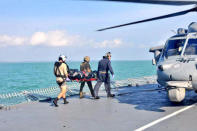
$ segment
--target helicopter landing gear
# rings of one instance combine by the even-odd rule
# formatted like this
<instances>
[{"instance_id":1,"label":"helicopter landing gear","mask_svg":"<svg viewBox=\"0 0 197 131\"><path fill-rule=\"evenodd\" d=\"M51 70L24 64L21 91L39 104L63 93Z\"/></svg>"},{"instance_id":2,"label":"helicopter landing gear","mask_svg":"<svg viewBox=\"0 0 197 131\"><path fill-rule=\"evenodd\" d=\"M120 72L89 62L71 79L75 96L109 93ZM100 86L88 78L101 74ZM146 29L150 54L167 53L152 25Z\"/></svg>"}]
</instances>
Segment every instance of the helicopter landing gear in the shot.
<instances>
[{"instance_id":1,"label":"helicopter landing gear","mask_svg":"<svg viewBox=\"0 0 197 131\"><path fill-rule=\"evenodd\" d=\"M181 102L185 97L185 88L178 88L174 87L176 88L169 88L168 91L168 96L170 100L170 101L175 102Z\"/></svg>"}]
</instances>

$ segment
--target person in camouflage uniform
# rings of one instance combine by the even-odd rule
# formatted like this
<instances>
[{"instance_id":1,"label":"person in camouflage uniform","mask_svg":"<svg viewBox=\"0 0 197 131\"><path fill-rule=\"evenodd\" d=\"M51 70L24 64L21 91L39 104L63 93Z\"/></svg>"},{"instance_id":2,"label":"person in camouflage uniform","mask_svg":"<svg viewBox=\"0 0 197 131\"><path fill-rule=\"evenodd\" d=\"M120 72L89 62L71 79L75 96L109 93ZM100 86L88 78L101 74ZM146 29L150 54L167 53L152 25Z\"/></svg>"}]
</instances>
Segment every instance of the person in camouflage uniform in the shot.
<instances>
[{"instance_id":1,"label":"person in camouflage uniform","mask_svg":"<svg viewBox=\"0 0 197 131\"><path fill-rule=\"evenodd\" d=\"M83 73L87 74L91 72L91 68L89 63L90 61L90 57L89 56L85 56L84 59L85 60L81 63L80 67L80 71L85 72ZM91 93L92 97L94 97L94 92L93 88L92 83L91 81L85 81L87 82L83 81L82 81L80 86L80 90L79 95L80 93L80 98L83 98L83 94L82 90L83 92L83 88L85 84L86 82L88 86Z\"/></svg>"}]
</instances>

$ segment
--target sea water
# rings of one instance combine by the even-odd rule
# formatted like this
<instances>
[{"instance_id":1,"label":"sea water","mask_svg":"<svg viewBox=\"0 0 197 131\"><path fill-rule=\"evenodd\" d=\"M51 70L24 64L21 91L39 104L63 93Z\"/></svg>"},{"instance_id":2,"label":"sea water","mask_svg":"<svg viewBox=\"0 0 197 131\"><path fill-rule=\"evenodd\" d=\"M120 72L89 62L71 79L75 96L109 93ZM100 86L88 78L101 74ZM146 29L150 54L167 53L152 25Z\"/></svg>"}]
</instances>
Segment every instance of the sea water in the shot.
<instances>
[{"instance_id":1,"label":"sea water","mask_svg":"<svg viewBox=\"0 0 197 131\"><path fill-rule=\"evenodd\" d=\"M13 105L30 101L44 100L48 98L56 98L60 90L56 83L56 79L53 73L54 62L31 62L25 63L19 62L21 63L0 63L0 106L6 106ZM114 79L111 80L114 82L121 83L121 82L125 83L124 81L130 80L130 78L139 78L147 76L152 76L156 74L155 68L150 61L111 61L112 65L115 75ZM80 82L67 82L68 88L67 96L78 94L79 92ZM81 62L77 61L73 62L69 61L68 64L71 69L79 69ZM97 69L98 65L98 61L91 61L90 64L93 71ZM90 92L86 84L85 86L83 92ZM96 82L94 80L93 85L94 86ZM100 89L104 89L103 85Z\"/></svg>"},{"instance_id":2,"label":"sea water","mask_svg":"<svg viewBox=\"0 0 197 131\"><path fill-rule=\"evenodd\" d=\"M19 62L21 63L0 63L0 94L12 93L13 92L18 92L26 90L32 90L57 86L55 77L53 73L54 62L33 62L25 63ZM156 74L155 66L152 65L151 61L111 61L112 65L115 75L114 79L115 81L128 79L129 78L137 78L147 76L151 76ZM81 61L77 61L73 62L69 61L68 64L71 69L79 69ZM91 61L90 63L92 70L97 70L98 65L98 61ZM67 84L72 86L72 83ZM80 87L74 87L77 89Z\"/></svg>"}]
</instances>

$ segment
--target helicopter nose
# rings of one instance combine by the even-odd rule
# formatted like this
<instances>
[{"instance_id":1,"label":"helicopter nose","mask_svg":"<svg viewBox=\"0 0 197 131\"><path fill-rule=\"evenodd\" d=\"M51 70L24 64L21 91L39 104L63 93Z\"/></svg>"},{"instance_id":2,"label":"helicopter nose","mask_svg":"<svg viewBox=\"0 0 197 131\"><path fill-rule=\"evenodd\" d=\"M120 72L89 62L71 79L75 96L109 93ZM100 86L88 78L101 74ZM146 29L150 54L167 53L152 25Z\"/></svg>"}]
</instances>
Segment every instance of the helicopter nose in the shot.
<instances>
[{"instance_id":1,"label":"helicopter nose","mask_svg":"<svg viewBox=\"0 0 197 131\"><path fill-rule=\"evenodd\" d=\"M169 69L173 67L173 65L171 64L162 64L164 65L159 65L158 68L160 71L164 71Z\"/></svg>"}]
</instances>

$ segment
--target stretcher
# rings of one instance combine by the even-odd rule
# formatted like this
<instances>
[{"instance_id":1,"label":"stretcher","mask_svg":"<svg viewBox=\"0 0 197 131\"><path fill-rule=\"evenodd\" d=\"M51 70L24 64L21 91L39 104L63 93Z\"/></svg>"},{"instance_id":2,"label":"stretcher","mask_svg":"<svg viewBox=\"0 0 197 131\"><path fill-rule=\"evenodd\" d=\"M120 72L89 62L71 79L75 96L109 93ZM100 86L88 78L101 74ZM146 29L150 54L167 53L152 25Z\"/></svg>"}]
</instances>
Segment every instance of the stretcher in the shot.
<instances>
[{"instance_id":1,"label":"stretcher","mask_svg":"<svg viewBox=\"0 0 197 131\"><path fill-rule=\"evenodd\" d=\"M70 69L69 78L71 83L72 82L81 82L86 81L84 82L91 81L96 81L97 79L97 71L93 71L89 73L87 73L83 71L79 71L76 69Z\"/></svg>"},{"instance_id":2,"label":"stretcher","mask_svg":"<svg viewBox=\"0 0 197 131\"><path fill-rule=\"evenodd\" d=\"M74 82L72 81L77 82L82 82L95 81L98 79L96 78L92 78L88 79L84 78L85 79L74 79L69 82Z\"/></svg>"}]
</instances>

